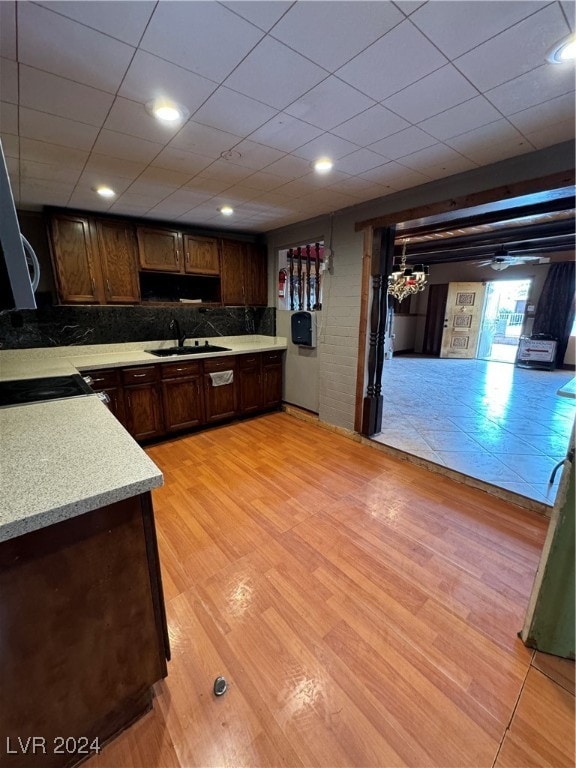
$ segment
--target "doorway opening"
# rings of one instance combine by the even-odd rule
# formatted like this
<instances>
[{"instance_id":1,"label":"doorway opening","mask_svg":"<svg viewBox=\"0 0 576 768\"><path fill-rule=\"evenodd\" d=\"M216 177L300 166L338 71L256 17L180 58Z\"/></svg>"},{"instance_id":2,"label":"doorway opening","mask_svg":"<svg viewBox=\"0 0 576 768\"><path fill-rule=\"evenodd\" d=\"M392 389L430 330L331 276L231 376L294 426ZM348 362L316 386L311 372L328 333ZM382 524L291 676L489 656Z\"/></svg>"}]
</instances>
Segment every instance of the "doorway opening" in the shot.
<instances>
[{"instance_id":1,"label":"doorway opening","mask_svg":"<svg viewBox=\"0 0 576 768\"><path fill-rule=\"evenodd\" d=\"M515 363L519 341L523 328L527 302L530 294L531 279L521 280L503 280L487 282L483 316L481 322L477 358L489 361Z\"/></svg>"}]
</instances>

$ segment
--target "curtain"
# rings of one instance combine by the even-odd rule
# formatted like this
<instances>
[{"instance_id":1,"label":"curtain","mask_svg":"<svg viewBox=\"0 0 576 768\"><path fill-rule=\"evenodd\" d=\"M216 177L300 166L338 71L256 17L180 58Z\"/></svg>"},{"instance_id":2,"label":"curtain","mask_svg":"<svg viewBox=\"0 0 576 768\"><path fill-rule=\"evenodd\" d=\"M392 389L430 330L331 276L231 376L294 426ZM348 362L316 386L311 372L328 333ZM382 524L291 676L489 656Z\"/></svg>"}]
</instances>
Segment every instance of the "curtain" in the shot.
<instances>
[{"instance_id":1,"label":"curtain","mask_svg":"<svg viewBox=\"0 0 576 768\"><path fill-rule=\"evenodd\" d=\"M557 366L562 366L575 314L575 286L576 266L574 261L555 263L550 266L542 292L538 302L534 320L532 334L546 334L558 339L556 361Z\"/></svg>"}]
</instances>

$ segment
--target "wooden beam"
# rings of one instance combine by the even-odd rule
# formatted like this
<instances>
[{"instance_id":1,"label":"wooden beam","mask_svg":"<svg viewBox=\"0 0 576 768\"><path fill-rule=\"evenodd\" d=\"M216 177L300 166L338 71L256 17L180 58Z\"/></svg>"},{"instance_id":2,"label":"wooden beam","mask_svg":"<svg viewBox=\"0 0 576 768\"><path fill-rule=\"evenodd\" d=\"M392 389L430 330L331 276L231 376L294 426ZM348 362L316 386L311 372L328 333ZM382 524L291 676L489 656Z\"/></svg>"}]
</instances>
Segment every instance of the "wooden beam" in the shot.
<instances>
[{"instance_id":1,"label":"wooden beam","mask_svg":"<svg viewBox=\"0 0 576 768\"><path fill-rule=\"evenodd\" d=\"M370 227L379 228L426 217L494 202L516 198L521 196L554 189L569 187L575 183L575 170L568 170L543 177L514 183L453 198L401 210L356 223L355 230L361 231ZM510 207L520 207L520 200L517 206Z\"/></svg>"},{"instance_id":2,"label":"wooden beam","mask_svg":"<svg viewBox=\"0 0 576 768\"><path fill-rule=\"evenodd\" d=\"M361 288L361 308L360 313L356 384L355 417L354 428L356 432L360 432L362 425L362 414L365 380L367 328L369 303L370 281L372 257L373 235L372 227L364 230L363 254Z\"/></svg>"}]
</instances>

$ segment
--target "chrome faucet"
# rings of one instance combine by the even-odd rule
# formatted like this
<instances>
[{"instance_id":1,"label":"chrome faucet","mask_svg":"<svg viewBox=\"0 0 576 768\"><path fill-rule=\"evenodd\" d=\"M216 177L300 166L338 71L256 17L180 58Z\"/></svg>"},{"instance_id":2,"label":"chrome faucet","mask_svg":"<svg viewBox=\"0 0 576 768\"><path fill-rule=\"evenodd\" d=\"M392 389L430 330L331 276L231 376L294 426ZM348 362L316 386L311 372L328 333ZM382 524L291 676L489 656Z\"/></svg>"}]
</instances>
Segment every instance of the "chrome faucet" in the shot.
<instances>
[{"instance_id":1,"label":"chrome faucet","mask_svg":"<svg viewBox=\"0 0 576 768\"><path fill-rule=\"evenodd\" d=\"M171 331L175 332L177 342L177 346L182 347L185 345L186 333L182 334L178 320L172 319L170 323L169 327Z\"/></svg>"}]
</instances>

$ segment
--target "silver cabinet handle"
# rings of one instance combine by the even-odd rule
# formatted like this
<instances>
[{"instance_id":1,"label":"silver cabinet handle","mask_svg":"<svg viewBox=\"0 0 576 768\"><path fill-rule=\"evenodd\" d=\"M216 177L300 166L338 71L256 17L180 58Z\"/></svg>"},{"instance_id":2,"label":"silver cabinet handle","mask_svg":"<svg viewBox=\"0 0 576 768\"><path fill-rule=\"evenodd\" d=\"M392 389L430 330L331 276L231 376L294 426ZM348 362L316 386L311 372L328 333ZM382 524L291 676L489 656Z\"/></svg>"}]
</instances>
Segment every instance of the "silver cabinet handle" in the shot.
<instances>
[{"instance_id":1,"label":"silver cabinet handle","mask_svg":"<svg viewBox=\"0 0 576 768\"><path fill-rule=\"evenodd\" d=\"M88 376L83 376L83 380L86 381L84 382L90 386L94 383L94 379L92 377ZM99 379L97 380L102 380L100 379Z\"/></svg>"},{"instance_id":2,"label":"silver cabinet handle","mask_svg":"<svg viewBox=\"0 0 576 768\"><path fill-rule=\"evenodd\" d=\"M97 397L105 404L109 404L111 400L109 396L106 392L102 392L97 394Z\"/></svg>"},{"instance_id":3,"label":"silver cabinet handle","mask_svg":"<svg viewBox=\"0 0 576 768\"><path fill-rule=\"evenodd\" d=\"M132 374L133 377L136 378L144 377L148 374L142 373L140 374Z\"/></svg>"}]
</instances>

